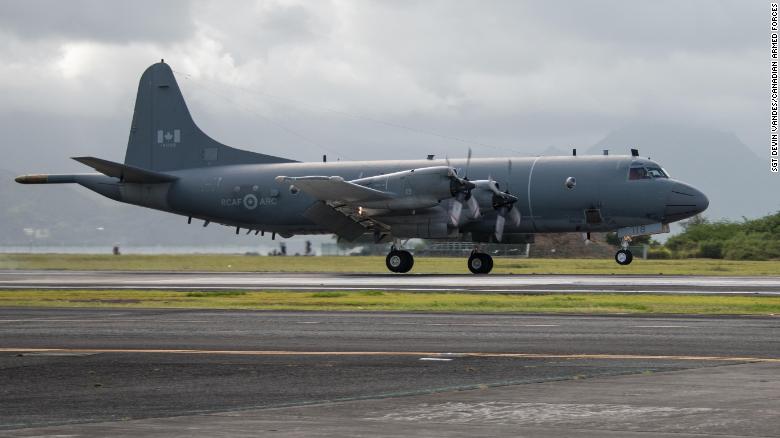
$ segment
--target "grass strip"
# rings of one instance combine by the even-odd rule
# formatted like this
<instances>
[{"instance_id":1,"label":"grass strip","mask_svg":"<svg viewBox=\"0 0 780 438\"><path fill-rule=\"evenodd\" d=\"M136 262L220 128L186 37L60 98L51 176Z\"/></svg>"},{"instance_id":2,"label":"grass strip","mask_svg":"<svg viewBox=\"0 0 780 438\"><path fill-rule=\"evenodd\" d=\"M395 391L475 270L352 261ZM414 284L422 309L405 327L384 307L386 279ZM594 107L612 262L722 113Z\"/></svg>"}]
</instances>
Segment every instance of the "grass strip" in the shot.
<instances>
[{"instance_id":1,"label":"grass strip","mask_svg":"<svg viewBox=\"0 0 780 438\"><path fill-rule=\"evenodd\" d=\"M316 292L284 291L215 291L191 292L155 290L0 290L0 307L67 307L241 309L345 311L396 311L506 313L673 314L780 315L780 297L676 295L583 294L541 295L465 294L461 293L424 293L365 291L338 291Z\"/></svg>"},{"instance_id":2,"label":"grass strip","mask_svg":"<svg viewBox=\"0 0 780 438\"><path fill-rule=\"evenodd\" d=\"M115 270L246 272L329 272L352 273L387 273L384 257L371 256L363 257L340 257L334 256L312 257L284 257L204 254L174 255L127 255L115 256L108 254L0 254L0 269L33 270ZM668 260L636 260L629 266L619 266L611 259L545 259L495 258L493 274L585 274L618 275L634 274L669 275L756 276L780 275L780 261L741 261L702 259ZM445 274L468 274L465 258L417 257L412 273Z\"/></svg>"}]
</instances>

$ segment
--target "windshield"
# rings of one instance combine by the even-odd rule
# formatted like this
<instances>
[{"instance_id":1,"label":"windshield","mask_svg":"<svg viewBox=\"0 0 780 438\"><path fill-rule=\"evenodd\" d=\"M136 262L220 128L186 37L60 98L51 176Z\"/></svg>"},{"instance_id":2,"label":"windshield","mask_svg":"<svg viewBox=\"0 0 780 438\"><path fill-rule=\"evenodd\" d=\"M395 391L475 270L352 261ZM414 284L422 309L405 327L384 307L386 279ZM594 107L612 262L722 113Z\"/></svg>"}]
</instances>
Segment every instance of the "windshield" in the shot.
<instances>
[{"instance_id":1,"label":"windshield","mask_svg":"<svg viewBox=\"0 0 780 438\"><path fill-rule=\"evenodd\" d=\"M631 167L629 171L629 180L649 179L658 178L668 178L667 174L662 168L655 166L638 166L634 167Z\"/></svg>"},{"instance_id":2,"label":"windshield","mask_svg":"<svg viewBox=\"0 0 780 438\"><path fill-rule=\"evenodd\" d=\"M662 168L658 167L646 167L647 173L654 178L668 178L668 176Z\"/></svg>"}]
</instances>

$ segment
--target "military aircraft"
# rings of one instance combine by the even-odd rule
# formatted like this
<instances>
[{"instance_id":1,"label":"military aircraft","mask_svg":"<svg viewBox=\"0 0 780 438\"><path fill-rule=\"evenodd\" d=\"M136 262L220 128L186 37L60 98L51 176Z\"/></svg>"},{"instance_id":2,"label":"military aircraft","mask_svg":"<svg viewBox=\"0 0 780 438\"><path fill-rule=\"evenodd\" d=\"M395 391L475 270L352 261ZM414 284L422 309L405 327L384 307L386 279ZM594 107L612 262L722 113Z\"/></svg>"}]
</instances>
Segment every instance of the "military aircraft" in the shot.
<instances>
[{"instance_id":1,"label":"military aircraft","mask_svg":"<svg viewBox=\"0 0 780 438\"><path fill-rule=\"evenodd\" d=\"M614 259L623 266L633 261L628 243L632 237L667 232L669 223L693 216L709 207L707 197L696 188L671 178L657 162L639 156L634 148L630 156L609 155L579 156L550 156L472 159L470 149L465 158L405 160L305 162L237 149L221 144L203 133L192 119L171 68L163 61L151 65L141 76L124 164L93 157L73 157L100 173L83 174L40 174L19 176L15 181L25 184L75 183L115 200L172 213L203 220L203 227L212 222L235 227L235 232L273 233L287 238L296 234L335 234L346 240L368 237L377 242L393 242L385 263L391 272L407 273L415 263L412 254L403 248L404 238L457 239L475 242L466 266L475 274L489 273L494 265L490 255L480 250L482 243L515 243L534 233L583 233L616 231L623 242Z\"/></svg>"}]
</instances>

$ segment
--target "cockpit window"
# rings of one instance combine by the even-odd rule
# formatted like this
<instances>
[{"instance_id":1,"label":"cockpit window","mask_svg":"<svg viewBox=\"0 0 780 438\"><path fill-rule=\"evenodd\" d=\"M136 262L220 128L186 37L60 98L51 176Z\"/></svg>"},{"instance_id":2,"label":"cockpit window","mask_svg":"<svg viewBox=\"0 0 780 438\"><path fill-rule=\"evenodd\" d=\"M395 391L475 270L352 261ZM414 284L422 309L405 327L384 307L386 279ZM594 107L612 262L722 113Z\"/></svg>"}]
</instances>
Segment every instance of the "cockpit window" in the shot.
<instances>
[{"instance_id":1,"label":"cockpit window","mask_svg":"<svg viewBox=\"0 0 780 438\"><path fill-rule=\"evenodd\" d=\"M644 167L631 167L629 173L629 180L647 179L651 177L647 175L647 172Z\"/></svg>"},{"instance_id":2,"label":"cockpit window","mask_svg":"<svg viewBox=\"0 0 780 438\"><path fill-rule=\"evenodd\" d=\"M631 167L629 171L629 180L649 179L658 178L668 178L667 174L664 170L659 167L652 166L642 167L636 166L638 167Z\"/></svg>"},{"instance_id":3,"label":"cockpit window","mask_svg":"<svg viewBox=\"0 0 780 438\"><path fill-rule=\"evenodd\" d=\"M668 178L668 176L662 168L658 167L647 167L646 169L648 174L652 176L654 178Z\"/></svg>"}]
</instances>

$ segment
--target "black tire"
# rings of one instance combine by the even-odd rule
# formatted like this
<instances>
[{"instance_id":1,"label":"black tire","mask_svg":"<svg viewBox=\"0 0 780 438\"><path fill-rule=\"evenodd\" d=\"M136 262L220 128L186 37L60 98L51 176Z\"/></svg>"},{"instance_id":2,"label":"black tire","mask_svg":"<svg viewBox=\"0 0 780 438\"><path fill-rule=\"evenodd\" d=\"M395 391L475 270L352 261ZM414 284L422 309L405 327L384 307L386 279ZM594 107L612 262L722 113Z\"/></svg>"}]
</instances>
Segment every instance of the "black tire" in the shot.
<instances>
[{"instance_id":1,"label":"black tire","mask_svg":"<svg viewBox=\"0 0 780 438\"><path fill-rule=\"evenodd\" d=\"M407 251L392 250L386 257L386 267L392 272L401 273L405 273L412 269L414 263L413 256Z\"/></svg>"},{"instance_id":2,"label":"black tire","mask_svg":"<svg viewBox=\"0 0 780 438\"><path fill-rule=\"evenodd\" d=\"M632 262L633 258L633 256L630 250L624 250L620 249L615 255L615 260L618 264L623 265L628 265Z\"/></svg>"},{"instance_id":3,"label":"black tire","mask_svg":"<svg viewBox=\"0 0 780 438\"><path fill-rule=\"evenodd\" d=\"M467 264L470 271L474 274L485 274L489 273L492 269L493 265L493 261L491 256L487 254L483 253L478 253L476 252L471 254L468 260Z\"/></svg>"},{"instance_id":4,"label":"black tire","mask_svg":"<svg viewBox=\"0 0 780 438\"><path fill-rule=\"evenodd\" d=\"M410 252L406 251L399 251L403 259L403 263L401 269L397 272L402 273L409 272L412 268L414 264L414 260L413 256Z\"/></svg>"},{"instance_id":5,"label":"black tire","mask_svg":"<svg viewBox=\"0 0 780 438\"><path fill-rule=\"evenodd\" d=\"M483 273L487 274L491 272L493 268L494 263L493 262L493 257L488 254L483 253L484 258L485 256L486 261L485 268Z\"/></svg>"}]
</instances>

